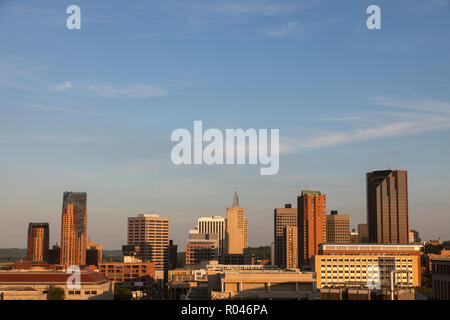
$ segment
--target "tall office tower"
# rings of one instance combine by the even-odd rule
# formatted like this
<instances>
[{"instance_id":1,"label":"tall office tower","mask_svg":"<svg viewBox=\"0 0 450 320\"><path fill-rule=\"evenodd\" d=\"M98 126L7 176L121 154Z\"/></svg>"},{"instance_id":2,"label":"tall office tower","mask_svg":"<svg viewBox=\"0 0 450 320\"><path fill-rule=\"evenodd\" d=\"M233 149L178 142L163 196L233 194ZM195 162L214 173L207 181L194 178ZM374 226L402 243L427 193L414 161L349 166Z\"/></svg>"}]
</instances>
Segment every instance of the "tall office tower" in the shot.
<instances>
[{"instance_id":1,"label":"tall office tower","mask_svg":"<svg viewBox=\"0 0 450 320\"><path fill-rule=\"evenodd\" d=\"M168 269L170 270L175 269L177 268L178 260L177 253L178 245L173 244L173 240L169 240L168 259Z\"/></svg>"},{"instance_id":2,"label":"tall office tower","mask_svg":"<svg viewBox=\"0 0 450 320\"><path fill-rule=\"evenodd\" d=\"M168 256L169 254L169 225L170 219L153 214L138 214L137 217L128 217L128 245L140 246L139 256L137 258L155 263L156 270L167 270L169 266Z\"/></svg>"},{"instance_id":3,"label":"tall office tower","mask_svg":"<svg viewBox=\"0 0 450 320\"><path fill-rule=\"evenodd\" d=\"M244 254L244 250L248 248L248 226L247 219L245 219L245 209L240 207L239 206L239 198L236 191L235 193L232 207L227 209L226 234L226 254Z\"/></svg>"},{"instance_id":4,"label":"tall office tower","mask_svg":"<svg viewBox=\"0 0 450 320\"><path fill-rule=\"evenodd\" d=\"M275 257L274 264L281 268L286 268L286 261L290 261L294 258L287 256L288 252L287 250L286 227L297 227L298 223L298 215L297 208L292 208L292 204L286 204L284 208L278 208L274 209L274 235L275 253ZM296 257L295 260L298 261L298 252L295 252ZM295 248L298 249L298 245L296 243ZM298 242L297 238L295 241Z\"/></svg>"},{"instance_id":5,"label":"tall office tower","mask_svg":"<svg viewBox=\"0 0 450 320\"><path fill-rule=\"evenodd\" d=\"M338 211L332 210L330 215L326 215L326 224L327 238L326 236L327 243L350 243L350 219L349 215L338 214Z\"/></svg>"},{"instance_id":6,"label":"tall office tower","mask_svg":"<svg viewBox=\"0 0 450 320\"><path fill-rule=\"evenodd\" d=\"M298 230L297 226L286 225L284 229L285 249L285 259L284 268L298 268Z\"/></svg>"},{"instance_id":7,"label":"tall office tower","mask_svg":"<svg viewBox=\"0 0 450 320\"><path fill-rule=\"evenodd\" d=\"M360 243L359 239L359 235L358 232L355 232L355 229L352 229L352 232L350 234L350 242L351 244L355 244Z\"/></svg>"},{"instance_id":8,"label":"tall office tower","mask_svg":"<svg viewBox=\"0 0 450 320\"><path fill-rule=\"evenodd\" d=\"M326 243L326 195L322 195L320 191L303 190L297 200L298 218L298 238L299 264L304 265L309 264L313 255L317 254L319 244Z\"/></svg>"},{"instance_id":9,"label":"tall office tower","mask_svg":"<svg viewBox=\"0 0 450 320\"><path fill-rule=\"evenodd\" d=\"M368 243L368 235L367 224L358 224L358 231L359 239L359 243Z\"/></svg>"},{"instance_id":10,"label":"tall office tower","mask_svg":"<svg viewBox=\"0 0 450 320\"><path fill-rule=\"evenodd\" d=\"M223 217L219 216L214 216L212 217L202 217L198 219L197 225L196 229L198 230L199 234L217 234L219 243L219 255L222 256L225 254L225 249L226 227L226 221Z\"/></svg>"},{"instance_id":11,"label":"tall office tower","mask_svg":"<svg viewBox=\"0 0 450 320\"><path fill-rule=\"evenodd\" d=\"M86 264L86 245L87 223L87 194L83 193L65 192L63 195L62 219L61 226L61 254L60 263L65 266L72 266L70 265L82 266Z\"/></svg>"},{"instance_id":12,"label":"tall office tower","mask_svg":"<svg viewBox=\"0 0 450 320\"><path fill-rule=\"evenodd\" d=\"M49 223L29 223L28 232L27 249L27 253L26 260L29 261L43 263L48 261L49 241Z\"/></svg>"},{"instance_id":13,"label":"tall office tower","mask_svg":"<svg viewBox=\"0 0 450 320\"><path fill-rule=\"evenodd\" d=\"M408 217L408 199L407 176L407 171L401 170L385 170L381 171L375 171L367 173L366 179L367 195L367 218L369 243L408 243L408 234L409 230Z\"/></svg>"}]
</instances>

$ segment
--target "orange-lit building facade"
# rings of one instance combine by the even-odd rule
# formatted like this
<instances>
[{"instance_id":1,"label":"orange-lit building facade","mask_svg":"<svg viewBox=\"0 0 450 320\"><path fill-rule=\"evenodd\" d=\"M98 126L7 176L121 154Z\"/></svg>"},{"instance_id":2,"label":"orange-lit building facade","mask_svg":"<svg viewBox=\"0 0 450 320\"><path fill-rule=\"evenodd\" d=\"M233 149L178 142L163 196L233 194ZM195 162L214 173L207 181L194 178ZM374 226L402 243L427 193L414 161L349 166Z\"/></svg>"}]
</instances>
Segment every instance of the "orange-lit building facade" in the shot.
<instances>
[{"instance_id":1,"label":"orange-lit building facade","mask_svg":"<svg viewBox=\"0 0 450 320\"><path fill-rule=\"evenodd\" d=\"M318 253L318 245L326 242L326 195L322 194L318 191L303 190L297 201L298 215L298 240L299 264L301 265L310 264L312 256Z\"/></svg>"},{"instance_id":2,"label":"orange-lit building facade","mask_svg":"<svg viewBox=\"0 0 450 320\"><path fill-rule=\"evenodd\" d=\"M60 255L61 253L60 263L65 266L69 266L73 265L82 266L86 265L86 244L87 222L87 210L86 206L87 202L87 194L83 193L65 192L63 196L62 221L61 224L61 242Z\"/></svg>"},{"instance_id":3,"label":"orange-lit building facade","mask_svg":"<svg viewBox=\"0 0 450 320\"><path fill-rule=\"evenodd\" d=\"M26 260L36 263L43 263L47 262L48 258L49 244L49 223L30 223L28 229L27 252Z\"/></svg>"},{"instance_id":4,"label":"orange-lit building facade","mask_svg":"<svg viewBox=\"0 0 450 320\"><path fill-rule=\"evenodd\" d=\"M367 193L367 205L368 239L370 243L409 243L408 201L408 184L407 171L401 170L382 170L367 173L366 179Z\"/></svg>"},{"instance_id":5,"label":"orange-lit building facade","mask_svg":"<svg viewBox=\"0 0 450 320\"><path fill-rule=\"evenodd\" d=\"M292 204L286 204L284 208L278 208L274 209L274 264L281 268L286 268L289 262L290 268L294 264L298 264L298 215L297 208L292 208ZM295 254L295 257L291 256Z\"/></svg>"},{"instance_id":6,"label":"orange-lit building facade","mask_svg":"<svg viewBox=\"0 0 450 320\"><path fill-rule=\"evenodd\" d=\"M110 280L121 283L123 282L141 278L146 276L150 276L153 280L155 276L155 263L151 262L136 262L132 263L118 262L101 262L98 267L101 274L105 276Z\"/></svg>"}]
</instances>

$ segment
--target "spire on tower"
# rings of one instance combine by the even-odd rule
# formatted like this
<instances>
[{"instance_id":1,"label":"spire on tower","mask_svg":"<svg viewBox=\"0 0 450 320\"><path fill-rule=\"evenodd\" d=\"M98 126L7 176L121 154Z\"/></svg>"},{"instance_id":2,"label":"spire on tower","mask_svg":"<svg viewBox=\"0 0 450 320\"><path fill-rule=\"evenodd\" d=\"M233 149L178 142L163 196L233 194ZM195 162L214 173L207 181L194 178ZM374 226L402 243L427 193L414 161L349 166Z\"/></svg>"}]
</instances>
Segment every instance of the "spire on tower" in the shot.
<instances>
[{"instance_id":1,"label":"spire on tower","mask_svg":"<svg viewBox=\"0 0 450 320\"><path fill-rule=\"evenodd\" d=\"M233 203L233 207L239 207L239 197L237 193L237 191L235 191L234 196Z\"/></svg>"}]
</instances>

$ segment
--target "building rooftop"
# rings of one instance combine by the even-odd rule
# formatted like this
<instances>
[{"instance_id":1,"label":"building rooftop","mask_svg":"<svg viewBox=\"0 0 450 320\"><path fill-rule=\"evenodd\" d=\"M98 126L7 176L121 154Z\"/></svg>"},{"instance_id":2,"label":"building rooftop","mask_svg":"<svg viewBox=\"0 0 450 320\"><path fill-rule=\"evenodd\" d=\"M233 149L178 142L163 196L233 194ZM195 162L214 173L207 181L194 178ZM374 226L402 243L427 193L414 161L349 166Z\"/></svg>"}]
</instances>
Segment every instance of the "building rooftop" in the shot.
<instances>
[{"instance_id":1,"label":"building rooftop","mask_svg":"<svg viewBox=\"0 0 450 320\"><path fill-rule=\"evenodd\" d=\"M73 274L61 272L25 272L9 271L3 272L3 270L0 274L0 283L66 283L68 278ZM81 283L100 283L104 282L109 281L106 277L99 273L95 272L83 272L80 274L81 278Z\"/></svg>"}]
</instances>

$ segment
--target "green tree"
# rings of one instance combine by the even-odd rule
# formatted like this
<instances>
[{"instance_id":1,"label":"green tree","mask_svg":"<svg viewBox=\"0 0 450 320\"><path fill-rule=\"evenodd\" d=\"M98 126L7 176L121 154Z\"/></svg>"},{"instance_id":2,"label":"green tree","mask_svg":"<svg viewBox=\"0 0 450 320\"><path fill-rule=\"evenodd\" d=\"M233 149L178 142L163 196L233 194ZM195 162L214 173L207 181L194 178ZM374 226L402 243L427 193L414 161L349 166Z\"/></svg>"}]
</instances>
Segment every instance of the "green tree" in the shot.
<instances>
[{"instance_id":1,"label":"green tree","mask_svg":"<svg viewBox=\"0 0 450 320\"><path fill-rule=\"evenodd\" d=\"M65 292L63 288L52 286L54 285L52 285L48 287L47 300L64 300L65 298Z\"/></svg>"},{"instance_id":2,"label":"green tree","mask_svg":"<svg viewBox=\"0 0 450 320\"><path fill-rule=\"evenodd\" d=\"M119 288L115 288L114 293L114 300L131 300L132 297L132 293L130 289L118 287Z\"/></svg>"}]
</instances>

